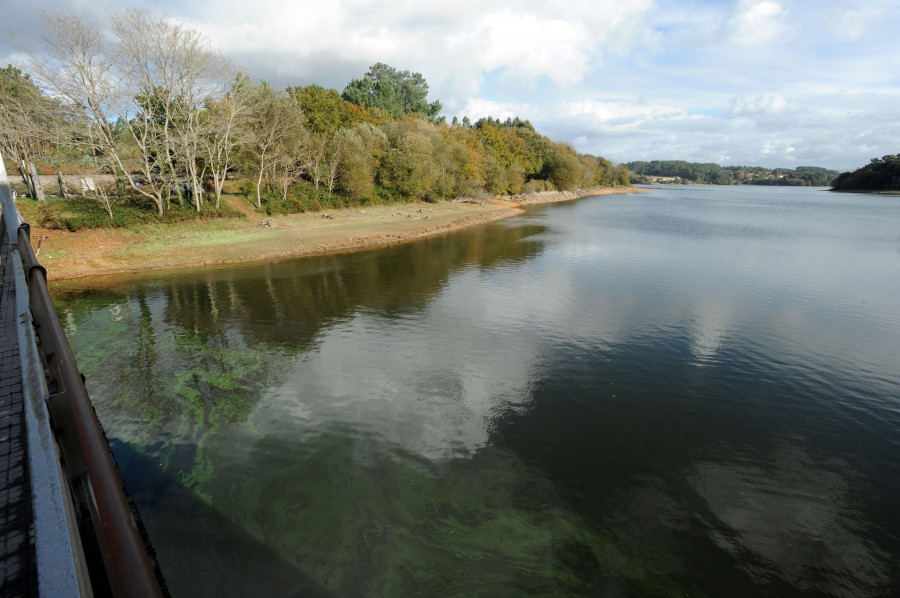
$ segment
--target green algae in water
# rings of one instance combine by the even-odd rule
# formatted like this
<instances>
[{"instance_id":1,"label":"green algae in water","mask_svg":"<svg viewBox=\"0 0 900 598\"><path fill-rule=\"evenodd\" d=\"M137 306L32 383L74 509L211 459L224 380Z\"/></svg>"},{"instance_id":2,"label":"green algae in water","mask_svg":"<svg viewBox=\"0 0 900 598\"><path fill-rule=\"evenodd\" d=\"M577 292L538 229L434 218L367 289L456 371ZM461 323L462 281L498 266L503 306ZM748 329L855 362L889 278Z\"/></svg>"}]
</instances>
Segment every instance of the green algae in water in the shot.
<instances>
[{"instance_id":1,"label":"green algae in water","mask_svg":"<svg viewBox=\"0 0 900 598\"><path fill-rule=\"evenodd\" d=\"M439 465L385 445L383 440L356 430L300 432L310 436L293 439L257 437L252 416L268 390L304 352L288 353L248 342L246 335L230 335L226 329L213 333L171 325L154 314L152 298L140 297L90 302L68 318L70 336L93 388L106 399L98 403L134 455L153 455L154 470L146 480L131 481L140 503L166 506L149 510L150 529L185 527L186 518L199 527L191 542L203 545L182 555L183 548L171 545L173 533L156 541L164 567L175 587L190 588L189 595L221 596L223 585L195 582L213 571L223 580L256 579L256 587L269 595L291 595L295 578L336 595L449 596L537 595L594 595L613 592L652 596L685 596L678 583L623 553L600 531L590 529L556 497L554 486L509 453L486 447L470 457ZM288 572L267 580L258 578L259 563L252 555L265 550ZM228 545L229 560L207 547Z\"/></svg>"},{"instance_id":2,"label":"green algae in water","mask_svg":"<svg viewBox=\"0 0 900 598\"><path fill-rule=\"evenodd\" d=\"M163 436L169 443L159 452L158 463L163 470L172 467L179 482L189 489L215 475L215 466L207 457L206 445L225 427L245 420L278 371L289 363L292 356L247 345L239 339L229 345L197 333L155 323L146 298L109 303L107 299L87 298L63 311L69 338L93 394L107 399L96 401L100 415L122 440L139 452L145 452L149 443ZM175 458L177 445L185 443L196 446L191 461ZM196 495L206 500L210 498L198 490Z\"/></svg>"},{"instance_id":3,"label":"green algae in water","mask_svg":"<svg viewBox=\"0 0 900 598\"><path fill-rule=\"evenodd\" d=\"M224 461L217 477L201 481L195 489L212 498L210 504L217 513L227 513L247 533L325 588L341 596L374 595L397 596L600 595L612 591L651 596L686 596L679 583L622 554L604 534L590 530L556 497L554 486L507 453L485 448L469 460L438 466L411 455L383 454L361 462L350 432L319 435L308 442L286 443L279 447L267 440L247 447L247 454L217 457ZM263 587L264 593L280 596L285 587Z\"/></svg>"}]
</instances>

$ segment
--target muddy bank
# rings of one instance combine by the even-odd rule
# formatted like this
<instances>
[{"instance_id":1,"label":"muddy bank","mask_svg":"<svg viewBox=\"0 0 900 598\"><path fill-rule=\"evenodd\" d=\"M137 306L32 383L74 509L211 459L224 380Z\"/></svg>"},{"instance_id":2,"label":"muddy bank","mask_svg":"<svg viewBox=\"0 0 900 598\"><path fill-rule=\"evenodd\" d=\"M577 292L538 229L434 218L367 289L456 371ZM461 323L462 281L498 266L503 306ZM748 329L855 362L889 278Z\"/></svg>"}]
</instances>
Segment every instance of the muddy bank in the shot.
<instances>
[{"instance_id":1,"label":"muddy bank","mask_svg":"<svg viewBox=\"0 0 900 598\"><path fill-rule=\"evenodd\" d=\"M641 189L630 187L595 187L576 191L547 191L511 196L510 201L527 205L551 203L569 201L590 196L617 194L625 194L641 192Z\"/></svg>"}]
</instances>

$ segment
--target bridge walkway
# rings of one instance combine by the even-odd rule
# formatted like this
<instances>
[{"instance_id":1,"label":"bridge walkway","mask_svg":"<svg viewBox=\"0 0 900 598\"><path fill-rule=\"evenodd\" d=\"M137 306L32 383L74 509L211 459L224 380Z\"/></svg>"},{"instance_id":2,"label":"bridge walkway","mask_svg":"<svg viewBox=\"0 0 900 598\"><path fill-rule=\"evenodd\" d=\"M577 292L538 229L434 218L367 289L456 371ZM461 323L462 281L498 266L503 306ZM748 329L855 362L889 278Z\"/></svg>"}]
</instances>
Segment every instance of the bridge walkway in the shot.
<instances>
[{"instance_id":1,"label":"bridge walkway","mask_svg":"<svg viewBox=\"0 0 900 598\"><path fill-rule=\"evenodd\" d=\"M0 596L38 596L35 554L34 519L28 461L28 445L26 435L25 407L16 323L16 302L14 273L11 260L12 255L4 226L1 236L0 266L2 273L0 280Z\"/></svg>"}]
</instances>

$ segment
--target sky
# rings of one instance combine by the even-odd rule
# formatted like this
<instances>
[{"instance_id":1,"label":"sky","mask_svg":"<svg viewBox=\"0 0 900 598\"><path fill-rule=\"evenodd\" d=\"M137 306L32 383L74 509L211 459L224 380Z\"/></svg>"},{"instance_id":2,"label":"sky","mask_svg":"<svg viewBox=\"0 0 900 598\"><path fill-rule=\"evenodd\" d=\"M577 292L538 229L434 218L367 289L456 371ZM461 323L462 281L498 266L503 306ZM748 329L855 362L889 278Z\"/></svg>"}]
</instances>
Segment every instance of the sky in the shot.
<instances>
[{"instance_id":1,"label":"sky","mask_svg":"<svg viewBox=\"0 0 900 598\"><path fill-rule=\"evenodd\" d=\"M842 171L858 168L873 158L900 152L900 11L898 0L480 0L371 2L363 0L261 0L117 1L111 5L89 0L39 0L33 3L0 0L8 31L0 39L0 64L10 63L25 69L25 56L9 32L28 43L44 33L39 9L59 9L105 26L109 9L151 8L203 33L214 47L252 76L280 86L317 84L341 91L352 78L360 78L376 61L424 75L430 86L429 100L440 99L446 118L518 117L530 120L539 132L556 141L571 143L577 150L621 162L662 159L773 167L821 166Z\"/></svg>"}]
</instances>

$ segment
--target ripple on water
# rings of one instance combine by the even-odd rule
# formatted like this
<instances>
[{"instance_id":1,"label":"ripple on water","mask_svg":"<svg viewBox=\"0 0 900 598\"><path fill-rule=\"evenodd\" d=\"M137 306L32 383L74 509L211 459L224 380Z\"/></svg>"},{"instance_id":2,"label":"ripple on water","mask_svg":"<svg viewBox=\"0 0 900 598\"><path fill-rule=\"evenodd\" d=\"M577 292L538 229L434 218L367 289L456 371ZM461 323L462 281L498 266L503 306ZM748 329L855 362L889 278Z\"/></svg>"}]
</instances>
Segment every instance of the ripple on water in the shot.
<instances>
[{"instance_id":1,"label":"ripple on water","mask_svg":"<svg viewBox=\"0 0 900 598\"><path fill-rule=\"evenodd\" d=\"M759 586L788 585L802 591L838 596L869 596L886 594L892 582L892 557L868 541L867 516L858 509L851 488L851 480L831 470L819 466L809 455L794 447L786 446L767 456L765 460L698 461L692 464L686 478L722 527L710 529L711 540L731 555Z\"/></svg>"}]
</instances>

